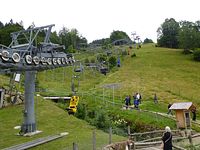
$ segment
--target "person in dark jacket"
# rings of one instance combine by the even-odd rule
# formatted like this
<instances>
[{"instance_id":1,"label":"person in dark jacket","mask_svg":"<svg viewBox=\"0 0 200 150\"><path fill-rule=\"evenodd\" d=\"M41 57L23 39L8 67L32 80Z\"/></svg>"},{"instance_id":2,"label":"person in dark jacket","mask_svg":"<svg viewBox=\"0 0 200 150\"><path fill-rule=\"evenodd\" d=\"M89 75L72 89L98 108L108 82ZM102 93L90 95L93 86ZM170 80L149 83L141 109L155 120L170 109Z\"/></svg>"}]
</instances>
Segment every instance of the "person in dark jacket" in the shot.
<instances>
[{"instance_id":1,"label":"person in dark jacket","mask_svg":"<svg viewBox=\"0 0 200 150\"><path fill-rule=\"evenodd\" d=\"M165 132L162 137L163 146L163 150L172 150L172 136L171 132L170 127L166 126L165 128Z\"/></svg>"},{"instance_id":2,"label":"person in dark jacket","mask_svg":"<svg viewBox=\"0 0 200 150\"><path fill-rule=\"evenodd\" d=\"M129 96L126 96L125 101L126 110L128 107L130 102L128 101L130 101Z\"/></svg>"},{"instance_id":3,"label":"person in dark jacket","mask_svg":"<svg viewBox=\"0 0 200 150\"><path fill-rule=\"evenodd\" d=\"M195 107L191 110L193 115L192 118L193 121L196 121L196 107Z\"/></svg>"}]
</instances>

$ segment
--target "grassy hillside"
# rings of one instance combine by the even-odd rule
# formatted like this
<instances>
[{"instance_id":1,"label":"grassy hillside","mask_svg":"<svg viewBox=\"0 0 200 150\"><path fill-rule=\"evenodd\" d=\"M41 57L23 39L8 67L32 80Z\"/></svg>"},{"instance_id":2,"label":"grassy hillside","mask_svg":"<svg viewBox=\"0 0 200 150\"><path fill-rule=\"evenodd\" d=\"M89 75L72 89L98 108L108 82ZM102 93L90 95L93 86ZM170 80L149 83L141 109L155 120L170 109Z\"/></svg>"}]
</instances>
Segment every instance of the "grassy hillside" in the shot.
<instances>
[{"instance_id":1,"label":"grassy hillside","mask_svg":"<svg viewBox=\"0 0 200 150\"><path fill-rule=\"evenodd\" d=\"M80 83L79 95L81 99L80 103L88 104L87 109L102 107L108 112L111 108L113 111L111 115L125 114L127 120L134 122L135 120L141 120L136 124L141 125L141 124L148 125L151 127L156 125L156 128L162 128L170 121L163 118L158 120L156 116L151 117L152 114L140 115L140 119L137 118L138 114L137 112L131 112L132 115L125 111L122 113L120 110L124 102L125 95L132 95L136 92L141 92L143 99L140 108L150 110L166 113L168 103L183 101L192 101L197 106L199 106L199 101L200 95L198 91L198 87L200 83L200 70L199 72L200 63L194 62L191 55L183 55L181 50L177 49L159 48L156 47L152 44L148 44L139 49L133 49L131 53L135 53L137 57L131 57L131 55L121 56L122 64L121 68L116 68L105 76L93 70L85 68L85 70L81 76ZM70 93L70 89L72 70L74 68L67 68L67 73L65 77L68 80L61 80L57 82L53 82L54 86L49 87L54 93L56 95L62 91ZM96 56L94 54L80 54L76 56L82 59ZM106 84L118 84L118 88L103 88ZM154 92L158 97L159 105L155 105L153 101ZM48 75L63 79L59 75L59 70ZM121 49L121 50L128 49L127 47L114 47L112 51L115 55L115 51ZM107 106L107 103L115 102L117 104L114 108ZM40 79L40 87L47 84ZM175 128L176 126L174 121L171 126ZM45 77L41 73L38 78ZM94 106L88 106L92 103L95 103ZM104 101L110 101L105 104ZM66 73L61 73L62 76ZM59 90L55 89L59 88Z\"/></svg>"},{"instance_id":2,"label":"grassy hillside","mask_svg":"<svg viewBox=\"0 0 200 150\"><path fill-rule=\"evenodd\" d=\"M200 70L199 72L200 63L193 61L191 55L183 55L181 50L176 49L158 48L151 45L145 45L140 49L131 51L136 53L137 57L132 57L129 55L122 57L122 67L115 69L116 71L105 76L91 69L85 68L84 72L81 76L79 93L88 92L89 88L93 92L102 91L102 85L112 83L119 83L120 85L119 92L116 88L116 93L120 96L124 98L125 95L130 94L131 95L136 92L140 92L145 100L152 99L154 93L157 93L159 99L166 102L185 101L192 101L196 104L200 104L198 100L200 97L198 90L200 83ZM54 94L60 95L60 93L71 92L70 86L71 84L72 68L61 68L54 70L46 71L39 73L38 77L40 85L41 86L46 89L54 92ZM83 60L85 55L81 55ZM123 46L121 49L125 49ZM89 57L88 55L85 56Z\"/></svg>"},{"instance_id":3,"label":"grassy hillside","mask_svg":"<svg viewBox=\"0 0 200 150\"><path fill-rule=\"evenodd\" d=\"M168 103L183 101L191 101L196 105L198 111L200 103L199 100L200 96L199 92L200 78L200 63L194 62L191 55L183 55L181 50L176 49L158 48L151 44L143 45L141 49L133 49L132 53L136 53L136 57L131 57L131 55L121 56L122 64L121 68L116 68L105 76L92 69L84 67L84 72L80 74L80 86L77 94L80 96L80 105L85 107L85 113L98 115L100 111L104 111L113 119L108 120L111 125L114 119L115 120L123 118L132 125L132 131L136 132L155 129L161 129L168 125L173 128L176 128L175 121L145 112L137 111L127 111L120 109L124 102L125 95L132 95L136 92L140 92L142 95L142 103L140 106L141 109L156 111L166 113ZM40 137L66 131L70 133L67 137L42 146L44 149L50 146L54 150L56 146L61 149L66 148L71 148L73 142L79 143L79 149L90 149L91 138L93 127L89 126L86 122L70 116L68 116L66 112L59 108L53 103L46 101L40 100L37 97L36 108L37 119L38 125L38 129L43 131L43 133L33 137L28 138L12 136L17 132L13 130L13 127L22 123L22 106L11 107L0 110L0 138L0 144L2 148L12 145ZM71 84L73 71L74 67L67 67L53 70L44 71L37 74L37 89L41 95L65 96L71 94ZM100 140L97 139L97 145L100 147L105 144L108 138L108 135L100 131L98 131L97 135ZM86 58L95 58L96 54L94 53L84 53L76 55L76 58L83 60ZM4 76L0 81L0 85L8 83L9 79ZM153 103L153 98L155 92L158 97L158 105ZM105 87L106 84L118 84L118 87L112 88ZM127 49L127 47L116 47L112 50L114 54L115 49ZM96 123L87 116L86 120L93 124ZM123 139L123 137L115 136L115 140ZM58 105L62 107L67 107L67 105ZM199 111L197 117L199 120Z\"/></svg>"},{"instance_id":4,"label":"grassy hillside","mask_svg":"<svg viewBox=\"0 0 200 150\"><path fill-rule=\"evenodd\" d=\"M70 116L63 110L57 107L54 103L49 101L43 100L38 97L35 102L37 128L43 132L37 135L30 137L25 137L17 136L18 130L12 129L16 126L21 124L23 120L22 115L23 106L21 105L8 107L0 110L0 149L29 141L42 137L58 134L62 132L69 132L69 135L63 138L48 143L35 148L33 149L47 149L51 150L60 149L72 149L73 142L78 143L79 149L83 150L88 149L92 149L92 132L96 129L96 139L97 149L99 149L108 143L108 134L94 128L84 121L78 119L72 116ZM113 141L118 141L123 140L126 138L114 135L113 137Z\"/></svg>"}]
</instances>

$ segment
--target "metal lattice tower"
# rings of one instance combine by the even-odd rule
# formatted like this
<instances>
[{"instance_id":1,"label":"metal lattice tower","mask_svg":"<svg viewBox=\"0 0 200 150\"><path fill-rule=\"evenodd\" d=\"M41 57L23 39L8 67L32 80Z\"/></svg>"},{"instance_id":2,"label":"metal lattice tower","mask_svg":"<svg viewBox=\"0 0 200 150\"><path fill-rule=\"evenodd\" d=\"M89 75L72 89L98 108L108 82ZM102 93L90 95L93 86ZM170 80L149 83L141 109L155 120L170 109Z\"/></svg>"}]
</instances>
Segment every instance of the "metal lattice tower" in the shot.
<instances>
[{"instance_id":1,"label":"metal lattice tower","mask_svg":"<svg viewBox=\"0 0 200 150\"><path fill-rule=\"evenodd\" d=\"M11 33L12 41L8 47L0 44L0 68L1 72L25 72L25 102L24 117L24 121L21 127L22 134L34 132L36 131L36 127L34 107L35 80L36 72L45 70L52 69L59 67L63 67L71 65L75 62L74 58L71 54L67 54L61 51L63 48L63 46L56 44L50 42L50 38L51 30L54 25L48 25L46 26L38 27ZM38 42L39 35L43 35L43 42Z\"/></svg>"}]
</instances>

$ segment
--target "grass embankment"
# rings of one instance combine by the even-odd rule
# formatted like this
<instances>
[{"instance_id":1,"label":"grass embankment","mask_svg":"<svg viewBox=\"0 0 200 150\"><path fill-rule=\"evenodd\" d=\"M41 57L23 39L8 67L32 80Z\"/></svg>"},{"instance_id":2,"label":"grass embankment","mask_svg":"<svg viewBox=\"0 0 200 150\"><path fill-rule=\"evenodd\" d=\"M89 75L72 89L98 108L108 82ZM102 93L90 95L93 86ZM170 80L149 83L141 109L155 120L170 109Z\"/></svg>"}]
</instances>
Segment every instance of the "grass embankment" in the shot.
<instances>
[{"instance_id":1,"label":"grass embankment","mask_svg":"<svg viewBox=\"0 0 200 150\"><path fill-rule=\"evenodd\" d=\"M84 121L78 119L73 116L69 116L65 111L57 107L53 102L42 100L39 97L35 99L36 120L37 124L37 129L42 131L42 133L31 137L27 137L17 136L18 130L14 130L14 126L20 125L23 121L22 113L23 107L22 105L12 106L5 108L0 110L0 149L29 141L42 137L58 134L62 132L67 132L70 134L65 137L48 143L35 148L33 149L53 149L51 150L60 149L72 149L73 141L78 145L79 149L85 150L86 149L92 149L92 134L94 130L96 130L96 141L97 149L99 149L108 143L109 135L99 130L94 127L89 125ZM126 139L126 138L114 135L113 136L113 141L118 141Z\"/></svg>"}]
</instances>

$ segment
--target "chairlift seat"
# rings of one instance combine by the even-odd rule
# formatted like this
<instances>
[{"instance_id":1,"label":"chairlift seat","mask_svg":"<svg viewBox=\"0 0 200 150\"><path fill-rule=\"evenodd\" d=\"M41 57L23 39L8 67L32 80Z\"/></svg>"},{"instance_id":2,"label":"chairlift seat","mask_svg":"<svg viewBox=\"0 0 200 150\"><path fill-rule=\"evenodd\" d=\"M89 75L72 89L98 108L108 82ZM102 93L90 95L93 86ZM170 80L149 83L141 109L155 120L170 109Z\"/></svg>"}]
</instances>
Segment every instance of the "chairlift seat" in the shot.
<instances>
[{"instance_id":1,"label":"chairlift seat","mask_svg":"<svg viewBox=\"0 0 200 150\"><path fill-rule=\"evenodd\" d=\"M100 68L100 72L104 74L108 72L108 68L104 67L102 68Z\"/></svg>"},{"instance_id":2,"label":"chairlift seat","mask_svg":"<svg viewBox=\"0 0 200 150\"><path fill-rule=\"evenodd\" d=\"M78 68L73 71L77 72L82 72L82 69L80 68Z\"/></svg>"}]
</instances>

